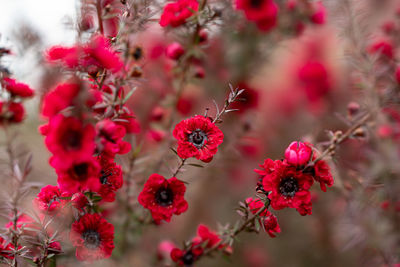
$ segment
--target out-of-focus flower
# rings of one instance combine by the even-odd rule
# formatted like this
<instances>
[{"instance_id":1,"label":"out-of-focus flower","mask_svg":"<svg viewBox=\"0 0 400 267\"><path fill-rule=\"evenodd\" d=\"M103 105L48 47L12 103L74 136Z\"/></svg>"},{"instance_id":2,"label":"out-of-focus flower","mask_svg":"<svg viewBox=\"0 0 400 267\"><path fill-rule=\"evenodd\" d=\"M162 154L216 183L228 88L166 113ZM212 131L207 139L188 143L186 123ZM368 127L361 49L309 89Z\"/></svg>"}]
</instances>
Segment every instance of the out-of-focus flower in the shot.
<instances>
[{"instance_id":1,"label":"out-of-focus flower","mask_svg":"<svg viewBox=\"0 0 400 267\"><path fill-rule=\"evenodd\" d=\"M277 20L278 11L278 7L276 3L272 0L256 0L258 1L250 0L235 0L235 5L238 10L243 10L246 17L249 21L254 21L259 29L260 30L265 32L269 31L276 26Z\"/></svg>"},{"instance_id":2,"label":"out-of-focus flower","mask_svg":"<svg viewBox=\"0 0 400 267\"><path fill-rule=\"evenodd\" d=\"M45 139L45 143L50 152L57 157L61 159L61 164L65 163L67 166L71 160L77 160L92 156L95 146L94 140L95 134L93 126L89 124L85 124L77 118L71 117L66 117L62 114L58 114L50 119L47 131L47 135Z\"/></svg>"},{"instance_id":3,"label":"out-of-focus flower","mask_svg":"<svg viewBox=\"0 0 400 267\"><path fill-rule=\"evenodd\" d=\"M182 45L177 42L175 42L167 46L166 53L167 57L173 60L178 60L185 52L184 47L183 49Z\"/></svg>"},{"instance_id":4,"label":"out-of-focus flower","mask_svg":"<svg viewBox=\"0 0 400 267\"><path fill-rule=\"evenodd\" d=\"M117 72L123 68L123 63L116 52L111 47L106 37L99 35L94 35L88 44L82 46L78 45L71 47L54 46L47 51L46 57L49 62L55 62L60 61L65 67L72 68L82 68L92 76L96 76L96 75L100 69L107 69L114 73Z\"/></svg>"},{"instance_id":5,"label":"out-of-focus flower","mask_svg":"<svg viewBox=\"0 0 400 267\"><path fill-rule=\"evenodd\" d=\"M218 243L219 245L219 247L223 247L224 246L223 244L219 244L221 241L221 239L217 234L212 231L206 226L202 224L201 223L198 227L197 232L198 237L200 238L201 242L206 244L205 247L207 248L211 248L217 245Z\"/></svg>"},{"instance_id":6,"label":"out-of-focus flower","mask_svg":"<svg viewBox=\"0 0 400 267\"><path fill-rule=\"evenodd\" d=\"M173 214L178 215L186 211L188 207L188 203L184 198L186 187L183 182L174 177L167 180L163 176L156 174L152 174L145 184L143 189L139 195L138 200L141 205L146 208L149 209L155 222L159 223L163 220L169 222Z\"/></svg>"},{"instance_id":7,"label":"out-of-focus flower","mask_svg":"<svg viewBox=\"0 0 400 267\"><path fill-rule=\"evenodd\" d=\"M169 26L173 27L177 27L185 23L187 19L194 15L194 14L198 9L199 5L197 0L177 0L177 1L166 4L160 19L160 25L163 27Z\"/></svg>"},{"instance_id":8,"label":"out-of-focus flower","mask_svg":"<svg viewBox=\"0 0 400 267\"><path fill-rule=\"evenodd\" d=\"M50 162L51 166L55 168L56 172L58 175L58 183L61 190L69 193L73 194L79 191L83 191L88 190L96 192L100 189L101 185L99 177L100 177L100 168L99 164L95 158L91 156L85 156L87 157L73 158L68 160L68 165L64 162L62 158L58 157L51 157Z\"/></svg>"},{"instance_id":9,"label":"out-of-focus flower","mask_svg":"<svg viewBox=\"0 0 400 267\"><path fill-rule=\"evenodd\" d=\"M76 248L76 256L79 261L92 261L110 257L114 248L114 244L113 240L114 236L114 226L108 222L98 214L85 214L77 221L72 224L70 235L70 239L72 243Z\"/></svg>"},{"instance_id":10,"label":"out-of-focus flower","mask_svg":"<svg viewBox=\"0 0 400 267\"><path fill-rule=\"evenodd\" d=\"M223 141L224 136L222 132L210 119L203 116L197 115L197 116L184 120L177 124L173 132L173 136L177 139L178 143L177 154L184 159L194 157L205 162L210 162L217 151L219 146Z\"/></svg>"},{"instance_id":11,"label":"out-of-focus flower","mask_svg":"<svg viewBox=\"0 0 400 267\"><path fill-rule=\"evenodd\" d=\"M34 95L34 91L26 84L18 82L14 79L6 77L5 79L4 77L1 83L8 92L13 96L18 96L24 98L31 97Z\"/></svg>"},{"instance_id":12,"label":"out-of-focus flower","mask_svg":"<svg viewBox=\"0 0 400 267\"><path fill-rule=\"evenodd\" d=\"M311 22L315 23L316 24L324 24L326 19L326 10L321 0L317 2L313 2L313 6L314 10L310 17Z\"/></svg>"},{"instance_id":13,"label":"out-of-focus flower","mask_svg":"<svg viewBox=\"0 0 400 267\"><path fill-rule=\"evenodd\" d=\"M380 55L389 59L393 59L394 56L393 45L391 42L391 41L384 39L379 39L372 43L369 48L369 52L371 53Z\"/></svg>"},{"instance_id":14,"label":"out-of-focus flower","mask_svg":"<svg viewBox=\"0 0 400 267\"><path fill-rule=\"evenodd\" d=\"M104 155L108 156L112 158L117 154L124 154L130 151L131 147L130 143L122 140L126 133L126 131L124 127L114 122L109 119L106 119L101 121L96 124L97 138L99 139L97 143L97 151L102 153Z\"/></svg>"},{"instance_id":15,"label":"out-of-focus flower","mask_svg":"<svg viewBox=\"0 0 400 267\"><path fill-rule=\"evenodd\" d=\"M47 94L45 96L43 100L42 107L42 115L46 117L51 117L55 115L66 108L72 105L75 98L78 94L80 89L79 85L74 83L64 83L58 85Z\"/></svg>"}]
</instances>

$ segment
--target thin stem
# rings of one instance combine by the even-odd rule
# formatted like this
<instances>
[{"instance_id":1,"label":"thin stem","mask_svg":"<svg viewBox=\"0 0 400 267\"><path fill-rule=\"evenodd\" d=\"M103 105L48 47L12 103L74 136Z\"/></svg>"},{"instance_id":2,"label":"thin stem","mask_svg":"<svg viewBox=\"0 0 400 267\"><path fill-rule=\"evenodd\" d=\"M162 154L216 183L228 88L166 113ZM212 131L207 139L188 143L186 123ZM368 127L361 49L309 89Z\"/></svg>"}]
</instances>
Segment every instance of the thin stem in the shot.
<instances>
[{"instance_id":1,"label":"thin stem","mask_svg":"<svg viewBox=\"0 0 400 267\"><path fill-rule=\"evenodd\" d=\"M99 28L100 33L103 34L104 32L103 26L102 15L101 0L97 0L96 3L96 7L98 20Z\"/></svg>"},{"instance_id":2,"label":"thin stem","mask_svg":"<svg viewBox=\"0 0 400 267\"><path fill-rule=\"evenodd\" d=\"M333 153L336 149L338 145L342 143L346 140L352 135L353 135L356 130L362 126L371 118L372 115L369 111L368 113L361 117L361 119L359 120L344 133L337 136L332 139L331 143L328 148L323 151L320 156L319 156L313 161L308 165L312 166L313 165L327 156Z\"/></svg>"},{"instance_id":3,"label":"thin stem","mask_svg":"<svg viewBox=\"0 0 400 267\"><path fill-rule=\"evenodd\" d=\"M183 166L184 166L187 159L181 159L181 163L180 164L177 168L175 172L173 173L172 177L176 177L177 175L180 171Z\"/></svg>"}]
</instances>

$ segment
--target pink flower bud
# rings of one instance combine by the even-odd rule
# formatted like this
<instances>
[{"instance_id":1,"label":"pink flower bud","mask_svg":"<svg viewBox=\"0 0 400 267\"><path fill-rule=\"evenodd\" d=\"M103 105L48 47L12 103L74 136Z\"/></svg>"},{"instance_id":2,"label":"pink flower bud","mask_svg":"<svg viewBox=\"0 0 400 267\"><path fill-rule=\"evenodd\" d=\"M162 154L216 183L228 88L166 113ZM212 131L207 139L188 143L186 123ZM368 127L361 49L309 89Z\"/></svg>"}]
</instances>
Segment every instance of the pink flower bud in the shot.
<instances>
[{"instance_id":1,"label":"pink flower bud","mask_svg":"<svg viewBox=\"0 0 400 267\"><path fill-rule=\"evenodd\" d=\"M297 166L299 166L307 164L310 159L312 154L312 150L310 146L309 146L304 143L295 141L296 142L292 142L286 150L285 153L285 158L289 164Z\"/></svg>"},{"instance_id":2,"label":"pink flower bud","mask_svg":"<svg viewBox=\"0 0 400 267\"><path fill-rule=\"evenodd\" d=\"M167 57L174 60L178 60L185 52L184 48L179 43L175 42L167 46L166 53Z\"/></svg>"}]
</instances>

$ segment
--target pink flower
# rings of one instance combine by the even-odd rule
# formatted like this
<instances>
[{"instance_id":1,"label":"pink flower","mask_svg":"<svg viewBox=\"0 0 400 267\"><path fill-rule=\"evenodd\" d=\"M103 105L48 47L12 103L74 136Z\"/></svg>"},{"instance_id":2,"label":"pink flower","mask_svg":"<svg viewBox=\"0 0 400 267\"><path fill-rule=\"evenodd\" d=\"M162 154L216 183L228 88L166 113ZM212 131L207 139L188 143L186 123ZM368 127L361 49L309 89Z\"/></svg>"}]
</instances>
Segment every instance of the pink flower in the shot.
<instances>
[{"instance_id":1,"label":"pink flower","mask_svg":"<svg viewBox=\"0 0 400 267\"><path fill-rule=\"evenodd\" d=\"M7 78L8 77L4 78L2 84L9 93L13 96L18 96L23 98L32 97L34 94L33 90L27 85L23 83L17 82L15 79Z\"/></svg>"},{"instance_id":2,"label":"pink flower","mask_svg":"<svg viewBox=\"0 0 400 267\"><path fill-rule=\"evenodd\" d=\"M309 161L312 155L312 148L306 144L305 143L294 141L296 142L292 142L286 150L285 153L285 158L289 164L296 166L299 166L306 165Z\"/></svg>"},{"instance_id":3,"label":"pink flower","mask_svg":"<svg viewBox=\"0 0 400 267\"><path fill-rule=\"evenodd\" d=\"M322 2L320 1L313 4L315 9L310 18L311 22L312 22L315 24L324 24L325 22L326 14L326 10Z\"/></svg>"},{"instance_id":4,"label":"pink flower","mask_svg":"<svg viewBox=\"0 0 400 267\"><path fill-rule=\"evenodd\" d=\"M167 57L174 60L178 60L185 52L184 47L183 49L182 45L177 42L175 42L167 46L166 53Z\"/></svg>"},{"instance_id":5,"label":"pink flower","mask_svg":"<svg viewBox=\"0 0 400 267\"><path fill-rule=\"evenodd\" d=\"M198 10L199 3L195 0L177 0L176 2L172 2L165 5L164 10L161 16L160 21L160 25L163 27L169 26L173 27L177 27L185 23L187 19L193 16L194 12Z\"/></svg>"}]
</instances>

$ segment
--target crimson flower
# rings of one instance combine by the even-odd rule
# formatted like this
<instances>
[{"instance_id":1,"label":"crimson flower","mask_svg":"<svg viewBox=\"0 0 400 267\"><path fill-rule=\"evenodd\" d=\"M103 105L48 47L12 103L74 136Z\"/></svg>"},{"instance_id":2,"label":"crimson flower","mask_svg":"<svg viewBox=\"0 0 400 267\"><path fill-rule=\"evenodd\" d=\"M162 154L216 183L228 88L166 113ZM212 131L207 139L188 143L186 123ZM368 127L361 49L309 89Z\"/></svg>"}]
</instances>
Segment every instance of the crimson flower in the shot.
<instances>
[{"instance_id":1,"label":"crimson flower","mask_svg":"<svg viewBox=\"0 0 400 267\"><path fill-rule=\"evenodd\" d=\"M263 177L262 185L265 191L270 191L269 197L272 208L278 210L282 209L286 207L295 208L302 215L311 214L312 205L311 200L311 196L309 190L314 181L312 176L297 169L296 167L289 165L285 162L279 161L275 161L274 170Z\"/></svg>"},{"instance_id":2,"label":"crimson flower","mask_svg":"<svg viewBox=\"0 0 400 267\"><path fill-rule=\"evenodd\" d=\"M11 102L7 104L7 108L8 108L7 114L5 117L5 119L9 122L13 123L17 123L21 122L24 118L25 114L25 110L22 104L18 102Z\"/></svg>"},{"instance_id":3,"label":"crimson flower","mask_svg":"<svg viewBox=\"0 0 400 267\"><path fill-rule=\"evenodd\" d=\"M244 11L246 18L250 21L254 21L259 29L260 30L265 32L270 30L276 26L277 21L278 7L276 3L272 0L235 0L236 9Z\"/></svg>"},{"instance_id":4,"label":"crimson flower","mask_svg":"<svg viewBox=\"0 0 400 267\"><path fill-rule=\"evenodd\" d=\"M57 157L63 159L59 161L60 165L69 165L70 160L76 160L90 156L93 154L95 146L94 140L95 132L93 126L89 124L85 124L77 118L71 117L66 117L62 114L58 114L50 119L46 132L47 135L45 139L45 143L50 152Z\"/></svg>"},{"instance_id":5,"label":"crimson flower","mask_svg":"<svg viewBox=\"0 0 400 267\"><path fill-rule=\"evenodd\" d=\"M199 259L199 257L203 254L204 250L199 244L193 242L190 248L186 250L182 250L178 248L175 248L172 250L170 255L172 260L178 264L180 266L192 266L195 261Z\"/></svg>"},{"instance_id":6,"label":"crimson flower","mask_svg":"<svg viewBox=\"0 0 400 267\"><path fill-rule=\"evenodd\" d=\"M187 210L188 204L184 197L184 195L186 188L183 182L174 177L167 180L163 176L156 174L152 174L145 184L143 189L139 195L138 200L141 205L146 208L149 209L155 222L158 223L162 220L169 222L173 214L179 215Z\"/></svg>"},{"instance_id":7,"label":"crimson flower","mask_svg":"<svg viewBox=\"0 0 400 267\"><path fill-rule=\"evenodd\" d=\"M114 122L109 119L106 119L101 121L96 124L97 138L99 139L97 147L97 151L112 158L117 154L124 154L130 151L131 147L130 143L122 140L126 133L125 127Z\"/></svg>"},{"instance_id":8,"label":"crimson flower","mask_svg":"<svg viewBox=\"0 0 400 267\"><path fill-rule=\"evenodd\" d=\"M104 201L109 202L113 202L115 199L115 193L118 189L122 187L123 183L122 171L121 166L118 165L109 158L99 157L98 160L100 164L101 168L99 179L101 186L98 192Z\"/></svg>"},{"instance_id":9,"label":"crimson flower","mask_svg":"<svg viewBox=\"0 0 400 267\"><path fill-rule=\"evenodd\" d=\"M34 91L27 85L23 83L18 82L14 79L6 77L7 78L3 78L2 84L7 91L13 96L18 96L24 98L31 97L34 95Z\"/></svg>"},{"instance_id":10,"label":"crimson flower","mask_svg":"<svg viewBox=\"0 0 400 267\"><path fill-rule=\"evenodd\" d=\"M2 237L0 235L0 256L9 259L14 259L13 251L15 247L14 246L11 242L9 242Z\"/></svg>"},{"instance_id":11,"label":"crimson flower","mask_svg":"<svg viewBox=\"0 0 400 267\"><path fill-rule=\"evenodd\" d=\"M206 248L211 248L218 244L220 241L221 243L221 238L215 233L208 228L208 227L202 224L201 223L198 227L197 232L198 237L201 241L201 243L206 243ZM220 244L220 247L224 246L222 245L224 244Z\"/></svg>"},{"instance_id":12,"label":"crimson flower","mask_svg":"<svg viewBox=\"0 0 400 267\"><path fill-rule=\"evenodd\" d=\"M48 93L44 97L42 105L42 109L41 114L46 117L51 117L55 115L66 108L72 105L74 98L78 95L80 88L78 84L74 83L63 83L58 85Z\"/></svg>"},{"instance_id":13,"label":"crimson flower","mask_svg":"<svg viewBox=\"0 0 400 267\"><path fill-rule=\"evenodd\" d=\"M320 187L322 191L326 192L326 186L331 187L334 183L334 182L330 169L329 165L323 160L318 160L313 167L313 176L316 181L320 183Z\"/></svg>"},{"instance_id":14,"label":"crimson flower","mask_svg":"<svg viewBox=\"0 0 400 267\"><path fill-rule=\"evenodd\" d=\"M222 132L210 119L203 116L197 115L197 116L184 120L177 124L173 131L173 135L178 141L178 145L177 152L179 156L184 159L194 157L205 162L210 162L217 151L219 146L223 141L224 136Z\"/></svg>"},{"instance_id":15,"label":"crimson flower","mask_svg":"<svg viewBox=\"0 0 400 267\"><path fill-rule=\"evenodd\" d=\"M77 221L72 224L70 235L70 239L72 243L76 248L76 256L79 261L91 261L110 257L114 248L114 244L113 240L114 236L114 226L108 222L98 214L85 214Z\"/></svg>"},{"instance_id":16,"label":"crimson flower","mask_svg":"<svg viewBox=\"0 0 400 267\"><path fill-rule=\"evenodd\" d=\"M187 19L193 15L198 9L199 4L198 4L197 0L177 0L177 1L166 4L160 19L160 25L163 27L169 26L173 27L177 27L185 23Z\"/></svg>"},{"instance_id":17,"label":"crimson flower","mask_svg":"<svg viewBox=\"0 0 400 267\"><path fill-rule=\"evenodd\" d=\"M41 212L46 212L50 213L59 211L67 202L67 200L60 199L63 197L68 197L71 195L69 194L61 191L58 186L48 185L41 189L34 201L34 202L38 208Z\"/></svg>"},{"instance_id":18,"label":"crimson flower","mask_svg":"<svg viewBox=\"0 0 400 267\"><path fill-rule=\"evenodd\" d=\"M277 220L276 216L272 214L269 214L271 215L265 217L263 220L263 225L264 229L269 235L269 236L273 238L276 237L275 233L280 233L281 231L280 227Z\"/></svg>"},{"instance_id":19,"label":"crimson flower","mask_svg":"<svg viewBox=\"0 0 400 267\"><path fill-rule=\"evenodd\" d=\"M91 156L84 156L86 157L74 158L68 160L66 165L62 158L56 157L51 157L50 162L51 166L54 167L58 175L58 183L61 190L73 194L77 192L88 190L98 192L96 191L100 190L101 185L99 177L100 177L100 166L96 159Z\"/></svg>"},{"instance_id":20,"label":"crimson flower","mask_svg":"<svg viewBox=\"0 0 400 267\"><path fill-rule=\"evenodd\" d=\"M109 42L106 37L99 35L94 35L88 44L83 45L77 45L72 47L54 46L47 51L46 59L50 62L60 61L65 66L72 69L78 68L87 71L89 74L94 75L98 73L100 69L107 69L114 73L117 72L123 68L123 64L116 52L111 49Z\"/></svg>"}]
</instances>

